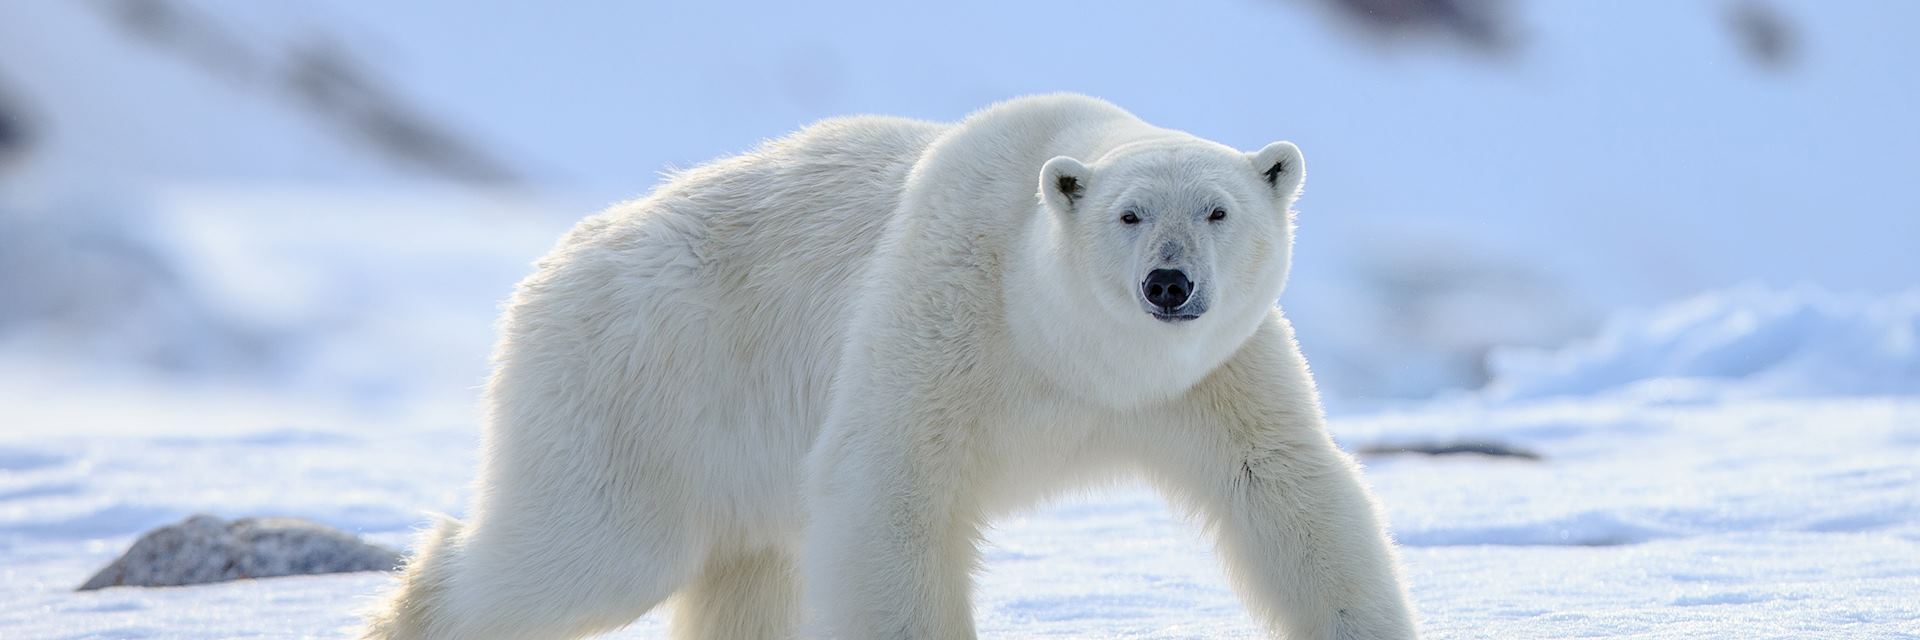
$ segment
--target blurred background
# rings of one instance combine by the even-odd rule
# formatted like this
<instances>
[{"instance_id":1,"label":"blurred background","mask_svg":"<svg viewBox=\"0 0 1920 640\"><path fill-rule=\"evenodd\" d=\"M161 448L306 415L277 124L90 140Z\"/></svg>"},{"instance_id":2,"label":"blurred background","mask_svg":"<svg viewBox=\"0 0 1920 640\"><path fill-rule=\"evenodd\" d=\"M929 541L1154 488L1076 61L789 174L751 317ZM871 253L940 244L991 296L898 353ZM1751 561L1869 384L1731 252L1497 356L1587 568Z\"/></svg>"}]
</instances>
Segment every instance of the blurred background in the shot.
<instances>
[{"instance_id":1,"label":"blurred background","mask_svg":"<svg viewBox=\"0 0 1920 640\"><path fill-rule=\"evenodd\" d=\"M850 3L830 8L715 2L681 7L634 3L261 3L219 0L95 0L0 4L0 360L35 373L269 388L382 411L431 393L466 394L483 375L491 315L532 260L578 217L649 190L661 172L738 152L827 116L870 112L951 121L994 101L1034 92L1075 91L1104 97L1155 123L1252 150L1276 138L1298 141L1311 159L1293 283L1283 299L1335 409L1360 408L1486 386L1492 350L1557 345L1593 333L1610 313L1745 283L1884 293L1914 284L1920 208L1912 194L1920 49L1907 42L1920 8L1903 3L1770 1L1567 3L1482 0L1249 0L1184 3L1056 3L998 12L972 4Z\"/></svg>"}]
</instances>

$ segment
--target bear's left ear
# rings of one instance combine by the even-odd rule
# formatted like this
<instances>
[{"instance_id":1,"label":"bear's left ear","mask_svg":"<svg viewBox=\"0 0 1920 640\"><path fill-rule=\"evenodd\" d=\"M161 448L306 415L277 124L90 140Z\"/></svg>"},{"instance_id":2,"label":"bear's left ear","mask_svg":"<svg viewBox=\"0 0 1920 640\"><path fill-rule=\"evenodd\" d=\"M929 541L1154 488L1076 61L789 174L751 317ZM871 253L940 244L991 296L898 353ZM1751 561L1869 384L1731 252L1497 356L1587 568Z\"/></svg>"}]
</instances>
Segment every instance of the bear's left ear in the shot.
<instances>
[{"instance_id":1,"label":"bear's left ear","mask_svg":"<svg viewBox=\"0 0 1920 640\"><path fill-rule=\"evenodd\" d=\"M1269 144L1259 151L1249 155L1251 164L1262 180L1272 191L1274 197L1289 199L1296 197L1304 179L1304 162L1300 150L1291 142L1281 141Z\"/></svg>"},{"instance_id":2,"label":"bear's left ear","mask_svg":"<svg viewBox=\"0 0 1920 640\"><path fill-rule=\"evenodd\" d=\"M1065 156L1057 156L1046 162L1041 169L1039 181L1039 190L1042 201L1046 203L1050 209L1061 215L1070 215L1075 210L1075 206L1086 193L1089 186L1090 170L1084 165L1073 158Z\"/></svg>"}]
</instances>

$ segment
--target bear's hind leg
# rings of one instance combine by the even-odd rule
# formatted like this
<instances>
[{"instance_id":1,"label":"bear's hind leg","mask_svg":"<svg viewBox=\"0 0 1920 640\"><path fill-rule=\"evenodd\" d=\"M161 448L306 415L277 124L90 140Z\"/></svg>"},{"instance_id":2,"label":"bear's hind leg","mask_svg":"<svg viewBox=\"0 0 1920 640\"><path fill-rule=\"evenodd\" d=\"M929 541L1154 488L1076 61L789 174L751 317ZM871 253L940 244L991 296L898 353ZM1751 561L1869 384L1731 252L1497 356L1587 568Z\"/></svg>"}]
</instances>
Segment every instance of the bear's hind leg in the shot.
<instances>
[{"instance_id":1,"label":"bear's hind leg","mask_svg":"<svg viewBox=\"0 0 1920 640\"><path fill-rule=\"evenodd\" d=\"M672 627L674 640L783 640L792 637L798 622L800 592L792 556L786 549L769 548L754 551L729 553L716 551L693 581L676 597Z\"/></svg>"},{"instance_id":2,"label":"bear's hind leg","mask_svg":"<svg viewBox=\"0 0 1920 640\"><path fill-rule=\"evenodd\" d=\"M672 595L693 573L694 566L684 558L697 557L682 536L664 526L646 535L626 536L602 523L602 530L589 525L570 531L541 531L513 513L508 523L497 518L475 527L447 519L425 536L415 556L408 560L398 588L369 618L363 638L370 640L518 640L578 638L627 625Z\"/></svg>"}]
</instances>

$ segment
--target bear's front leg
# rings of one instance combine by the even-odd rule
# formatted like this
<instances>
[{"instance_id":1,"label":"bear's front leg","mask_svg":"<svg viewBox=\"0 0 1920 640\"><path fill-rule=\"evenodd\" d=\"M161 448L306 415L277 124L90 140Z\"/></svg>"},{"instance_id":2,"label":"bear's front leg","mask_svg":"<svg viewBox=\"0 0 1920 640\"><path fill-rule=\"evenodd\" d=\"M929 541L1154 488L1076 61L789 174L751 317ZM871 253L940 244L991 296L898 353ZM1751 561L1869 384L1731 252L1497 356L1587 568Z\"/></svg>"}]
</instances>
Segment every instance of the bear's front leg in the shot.
<instances>
[{"instance_id":1,"label":"bear's front leg","mask_svg":"<svg viewBox=\"0 0 1920 640\"><path fill-rule=\"evenodd\" d=\"M1352 460L1336 448L1325 430L1316 392L1285 321L1276 313L1236 355L1183 399L1156 412L1150 446L1139 452L1164 491L1205 518L1234 587L1253 614L1277 636L1295 640L1404 640L1418 636L1397 560L1375 504Z\"/></svg>"},{"instance_id":2,"label":"bear's front leg","mask_svg":"<svg viewBox=\"0 0 1920 640\"><path fill-rule=\"evenodd\" d=\"M881 426L857 414L828 423L809 462L809 526L803 563L818 636L842 640L969 639L975 637L970 603L971 573L978 560L979 513L969 499L958 453L967 440L956 425L934 425L899 416Z\"/></svg>"}]
</instances>

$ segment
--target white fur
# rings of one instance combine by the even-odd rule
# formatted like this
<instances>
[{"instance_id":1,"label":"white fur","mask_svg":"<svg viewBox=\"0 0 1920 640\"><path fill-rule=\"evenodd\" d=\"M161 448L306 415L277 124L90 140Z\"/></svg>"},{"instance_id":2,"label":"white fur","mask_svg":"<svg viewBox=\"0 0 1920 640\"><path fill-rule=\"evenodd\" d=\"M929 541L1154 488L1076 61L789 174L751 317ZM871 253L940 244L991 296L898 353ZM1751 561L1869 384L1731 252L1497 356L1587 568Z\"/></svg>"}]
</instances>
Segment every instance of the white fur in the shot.
<instances>
[{"instance_id":1,"label":"white fur","mask_svg":"<svg viewBox=\"0 0 1920 640\"><path fill-rule=\"evenodd\" d=\"M444 522L425 537L398 590L371 619L367 638L571 638L620 626L672 597L676 638L789 638L810 610L819 635L848 638L972 638L969 590L982 525L1058 490L1143 473L1214 532L1233 584L1259 620L1286 638L1412 638L1415 632L1392 550L1354 464L1327 439L1314 386L1275 301L1285 280L1291 245L1290 206L1303 174L1298 149L1284 142L1250 154L1146 124L1096 99L1061 94L1003 102L952 126L877 117L827 121L756 151L680 174L652 195L582 222L519 288L502 324L478 491L467 523ZM1193 275L1198 318L1176 324L1147 315L1137 289L1145 272L1174 267ZM1075 193L1058 192L1061 175L1074 177ZM1136 211L1140 224L1119 223L1122 211Z\"/></svg>"}]
</instances>

